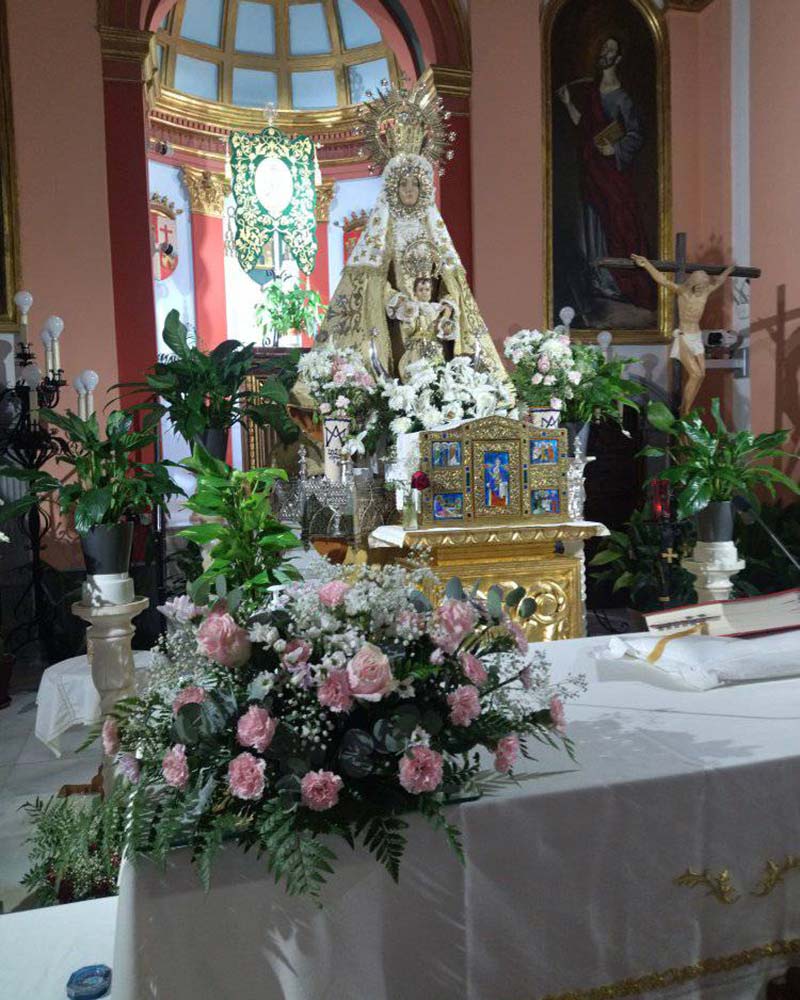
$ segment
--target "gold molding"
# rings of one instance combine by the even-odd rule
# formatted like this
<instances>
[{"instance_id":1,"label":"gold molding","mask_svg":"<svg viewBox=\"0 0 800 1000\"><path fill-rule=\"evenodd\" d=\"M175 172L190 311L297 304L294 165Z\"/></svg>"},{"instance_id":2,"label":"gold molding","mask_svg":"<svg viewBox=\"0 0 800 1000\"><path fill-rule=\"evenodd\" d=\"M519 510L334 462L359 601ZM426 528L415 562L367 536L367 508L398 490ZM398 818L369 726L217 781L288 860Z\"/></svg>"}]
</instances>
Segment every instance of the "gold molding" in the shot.
<instances>
[{"instance_id":1,"label":"gold molding","mask_svg":"<svg viewBox=\"0 0 800 1000\"><path fill-rule=\"evenodd\" d=\"M449 96L467 98L471 95L472 73L470 69L458 68L435 64L428 67L422 74L420 78L427 89L435 89L436 94L441 97Z\"/></svg>"},{"instance_id":2,"label":"gold molding","mask_svg":"<svg viewBox=\"0 0 800 1000\"><path fill-rule=\"evenodd\" d=\"M713 0L668 0L668 8L686 12L700 12L710 5Z\"/></svg>"},{"instance_id":3,"label":"gold molding","mask_svg":"<svg viewBox=\"0 0 800 1000\"><path fill-rule=\"evenodd\" d=\"M696 872L689 867L685 872L674 879L674 883L679 886L690 888L702 887L708 890L706 894L711 896L721 903L727 905L732 905L741 898L733 884L730 873L726 868L715 874L706 868L701 872Z\"/></svg>"},{"instance_id":4,"label":"gold molding","mask_svg":"<svg viewBox=\"0 0 800 1000\"><path fill-rule=\"evenodd\" d=\"M19 210L13 122L8 38L5 0L0 0L0 216L3 231L3 276L6 288L6 302L0 301L0 331L16 331L18 326L13 298L16 292L21 286L21 252L19 240Z\"/></svg>"},{"instance_id":5,"label":"gold molding","mask_svg":"<svg viewBox=\"0 0 800 1000\"><path fill-rule=\"evenodd\" d=\"M154 58L154 47L155 33L148 31L142 31L135 29L114 27L100 24L97 29L101 42L101 52L104 57L143 64L150 58Z\"/></svg>"},{"instance_id":6,"label":"gold molding","mask_svg":"<svg viewBox=\"0 0 800 1000\"><path fill-rule=\"evenodd\" d=\"M191 213L221 218L223 214L224 200L231 190L230 180L223 174L192 167L186 166L180 168L183 180L189 194Z\"/></svg>"},{"instance_id":7,"label":"gold molding","mask_svg":"<svg viewBox=\"0 0 800 1000\"><path fill-rule=\"evenodd\" d=\"M422 545L432 548L458 548L468 546L501 545L517 545L523 543L553 543L557 541L584 540L607 533L601 524L546 524L526 522L520 524L475 526L467 528L430 528L405 532L406 545Z\"/></svg>"},{"instance_id":8,"label":"gold molding","mask_svg":"<svg viewBox=\"0 0 800 1000\"><path fill-rule=\"evenodd\" d=\"M671 125L670 112L670 63L669 38L664 12L656 7L652 0L628 0L642 15L650 28L657 56L656 77L658 132L658 167L659 231L658 254L667 260L673 252L672 239ZM553 186L551 170L552 144L552 84L550 70L552 30L558 13L569 0L551 0L541 14L542 62L542 153L544 168L543 189L544 211L545 307L545 324L554 325L552 284L553 278ZM671 336L673 325L671 308L666 289L658 289L658 328L654 330L611 330L616 343L665 343ZM571 334L577 340L593 342L598 331L573 329Z\"/></svg>"},{"instance_id":9,"label":"gold molding","mask_svg":"<svg viewBox=\"0 0 800 1000\"><path fill-rule=\"evenodd\" d=\"M629 997L685 983L711 975L728 972L769 959L790 957L800 954L800 938L776 941L725 956L706 959L691 965L671 968L634 978L625 979L609 985L555 994L549 994L540 1000L615 1000L622 997Z\"/></svg>"},{"instance_id":10,"label":"gold molding","mask_svg":"<svg viewBox=\"0 0 800 1000\"><path fill-rule=\"evenodd\" d=\"M316 187L316 197L315 218L317 223L325 223L329 222L330 216L330 208L335 192L335 181L325 181Z\"/></svg>"}]
</instances>

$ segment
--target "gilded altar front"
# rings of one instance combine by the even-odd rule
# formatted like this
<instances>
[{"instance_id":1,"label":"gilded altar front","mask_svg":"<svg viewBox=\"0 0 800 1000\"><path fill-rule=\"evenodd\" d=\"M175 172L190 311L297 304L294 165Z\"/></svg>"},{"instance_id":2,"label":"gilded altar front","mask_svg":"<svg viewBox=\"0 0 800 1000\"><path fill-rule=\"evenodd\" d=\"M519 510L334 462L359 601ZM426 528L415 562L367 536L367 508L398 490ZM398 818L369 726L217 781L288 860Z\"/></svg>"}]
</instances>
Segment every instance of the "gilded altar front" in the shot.
<instances>
[{"instance_id":1,"label":"gilded altar front","mask_svg":"<svg viewBox=\"0 0 800 1000\"><path fill-rule=\"evenodd\" d=\"M583 549L585 539L608 534L607 527L597 522L566 521L557 523L511 523L500 526L473 526L466 528L423 528L407 531L397 525L375 529L369 537L369 562L408 561L422 547L438 580L432 599L440 598L449 578L458 577L467 589L478 583L478 594L484 597L491 586L498 585L506 591L520 585L536 603L535 614L521 623L530 641L547 641L585 636L585 567Z\"/></svg>"}]
</instances>

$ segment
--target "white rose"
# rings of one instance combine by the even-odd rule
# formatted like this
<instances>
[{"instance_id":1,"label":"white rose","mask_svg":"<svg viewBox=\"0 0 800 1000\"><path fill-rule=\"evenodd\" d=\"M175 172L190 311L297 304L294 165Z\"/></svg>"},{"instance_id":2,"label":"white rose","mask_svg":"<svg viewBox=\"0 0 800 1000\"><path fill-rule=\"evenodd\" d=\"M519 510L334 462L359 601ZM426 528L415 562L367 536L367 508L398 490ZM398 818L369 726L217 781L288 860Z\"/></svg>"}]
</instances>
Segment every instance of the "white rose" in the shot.
<instances>
[{"instance_id":1,"label":"white rose","mask_svg":"<svg viewBox=\"0 0 800 1000\"><path fill-rule=\"evenodd\" d=\"M554 375L550 374L543 377L543 384L549 386L555 384L556 380Z\"/></svg>"},{"instance_id":2,"label":"white rose","mask_svg":"<svg viewBox=\"0 0 800 1000\"><path fill-rule=\"evenodd\" d=\"M532 377L532 384L537 385L542 383L544 377L541 373L537 372Z\"/></svg>"},{"instance_id":3,"label":"white rose","mask_svg":"<svg viewBox=\"0 0 800 1000\"><path fill-rule=\"evenodd\" d=\"M326 402L322 402L319 407L320 412L324 415L330 413L332 408L330 404Z\"/></svg>"}]
</instances>

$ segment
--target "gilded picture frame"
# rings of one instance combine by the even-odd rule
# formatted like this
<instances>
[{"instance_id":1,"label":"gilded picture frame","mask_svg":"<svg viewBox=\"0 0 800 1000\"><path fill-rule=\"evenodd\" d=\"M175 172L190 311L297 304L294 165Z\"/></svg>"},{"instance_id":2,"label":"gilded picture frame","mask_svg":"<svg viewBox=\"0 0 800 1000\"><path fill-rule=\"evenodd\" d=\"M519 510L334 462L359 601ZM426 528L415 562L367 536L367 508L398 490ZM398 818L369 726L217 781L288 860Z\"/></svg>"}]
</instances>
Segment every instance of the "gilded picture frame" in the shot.
<instances>
[{"instance_id":1,"label":"gilded picture frame","mask_svg":"<svg viewBox=\"0 0 800 1000\"><path fill-rule=\"evenodd\" d=\"M502 417L489 417L471 421L445 431L429 431L420 433L420 467L428 477L430 485L421 491L420 526L424 528L469 527L561 521L566 518L567 496L568 443L566 429L538 429L528 422Z\"/></svg>"},{"instance_id":2,"label":"gilded picture frame","mask_svg":"<svg viewBox=\"0 0 800 1000\"><path fill-rule=\"evenodd\" d=\"M0 331L14 331L19 328L15 311L14 296L20 285L20 254L18 238L19 224L13 127L9 62L9 52L5 0L0 0L0 215L2 219L2 228L0 232L0 256L3 264L0 274Z\"/></svg>"},{"instance_id":3,"label":"gilded picture frame","mask_svg":"<svg viewBox=\"0 0 800 1000\"><path fill-rule=\"evenodd\" d=\"M672 335L672 312L666 290L646 285L644 272L616 271L592 268L596 247L613 247L598 256L629 256L629 252L644 252L652 258L669 259L672 254L672 217L669 43L665 15L652 0L610 0L602 5L587 5L584 0L551 0L543 9L541 23L545 249L545 307L548 326L559 323L558 312L567 305L577 311L572 330L573 338L593 342L599 330L609 329L618 343L661 343ZM602 236L603 218L592 219L592 184L604 205L609 202L602 189L605 159L598 166L599 177L590 177L593 153L587 140L593 133L591 114L609 113L604 100L586 96L596 81L604 42L619 35L619 96L615 106L641 110L642 162L637 165L633 155L625 168L618 147L619 135L609 136L605 145L600 131L594 137L626 176L616 193L624 205L626 191L633 192L636 208L631 210L632 223ZM558 91L566 83L575 111L569 112ZM645 236L641 250L630 249L643 242L630 236ZM626 54L628 58L629 83L626 91ZM582 140L577 137L581 127L588 133ZM624 128L615 121L606 128ZM622 287L615 285L621 274Z\"/></svg>"}]
</instances>

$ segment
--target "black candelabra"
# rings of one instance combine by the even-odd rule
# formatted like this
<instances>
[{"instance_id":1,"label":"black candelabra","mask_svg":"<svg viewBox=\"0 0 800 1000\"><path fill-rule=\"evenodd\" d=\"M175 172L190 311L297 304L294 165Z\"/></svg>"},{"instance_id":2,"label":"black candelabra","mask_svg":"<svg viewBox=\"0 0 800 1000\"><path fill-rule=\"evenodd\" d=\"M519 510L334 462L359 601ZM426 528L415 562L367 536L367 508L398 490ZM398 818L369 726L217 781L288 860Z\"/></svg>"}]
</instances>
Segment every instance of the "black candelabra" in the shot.
<instances>
[{"instance_id":1,"label":"black candelabra","mask_svg":"<svg viewBox=\"0 0 800 1000\"><path fill-rule=\"evenodd\" d=\"M41 409L53 409L58 406L65 383L60 365L58 339L63 329L63 322L59 317L51 316L41 336L45 347L47 372L43 376L27 338L27 316L33 300L29 293L21 292L14 298L20 310L20 336L14 356L15 371L13 384L0 390L0 458L2 462L31 472L40 470L51 460L68 449L67 442L40 415ZM29 546L31 575L28 585L15 603L11 616L18 622L7 636L9 646L18 649L39 638L46 608L43 567L41 555L43 539L51 525L52 518L40 505L35 504L19 518L21 531ZM32 614L22 621L18 620L25 603L31 593L33 601Z\"/></svg>"}]
</instances>

